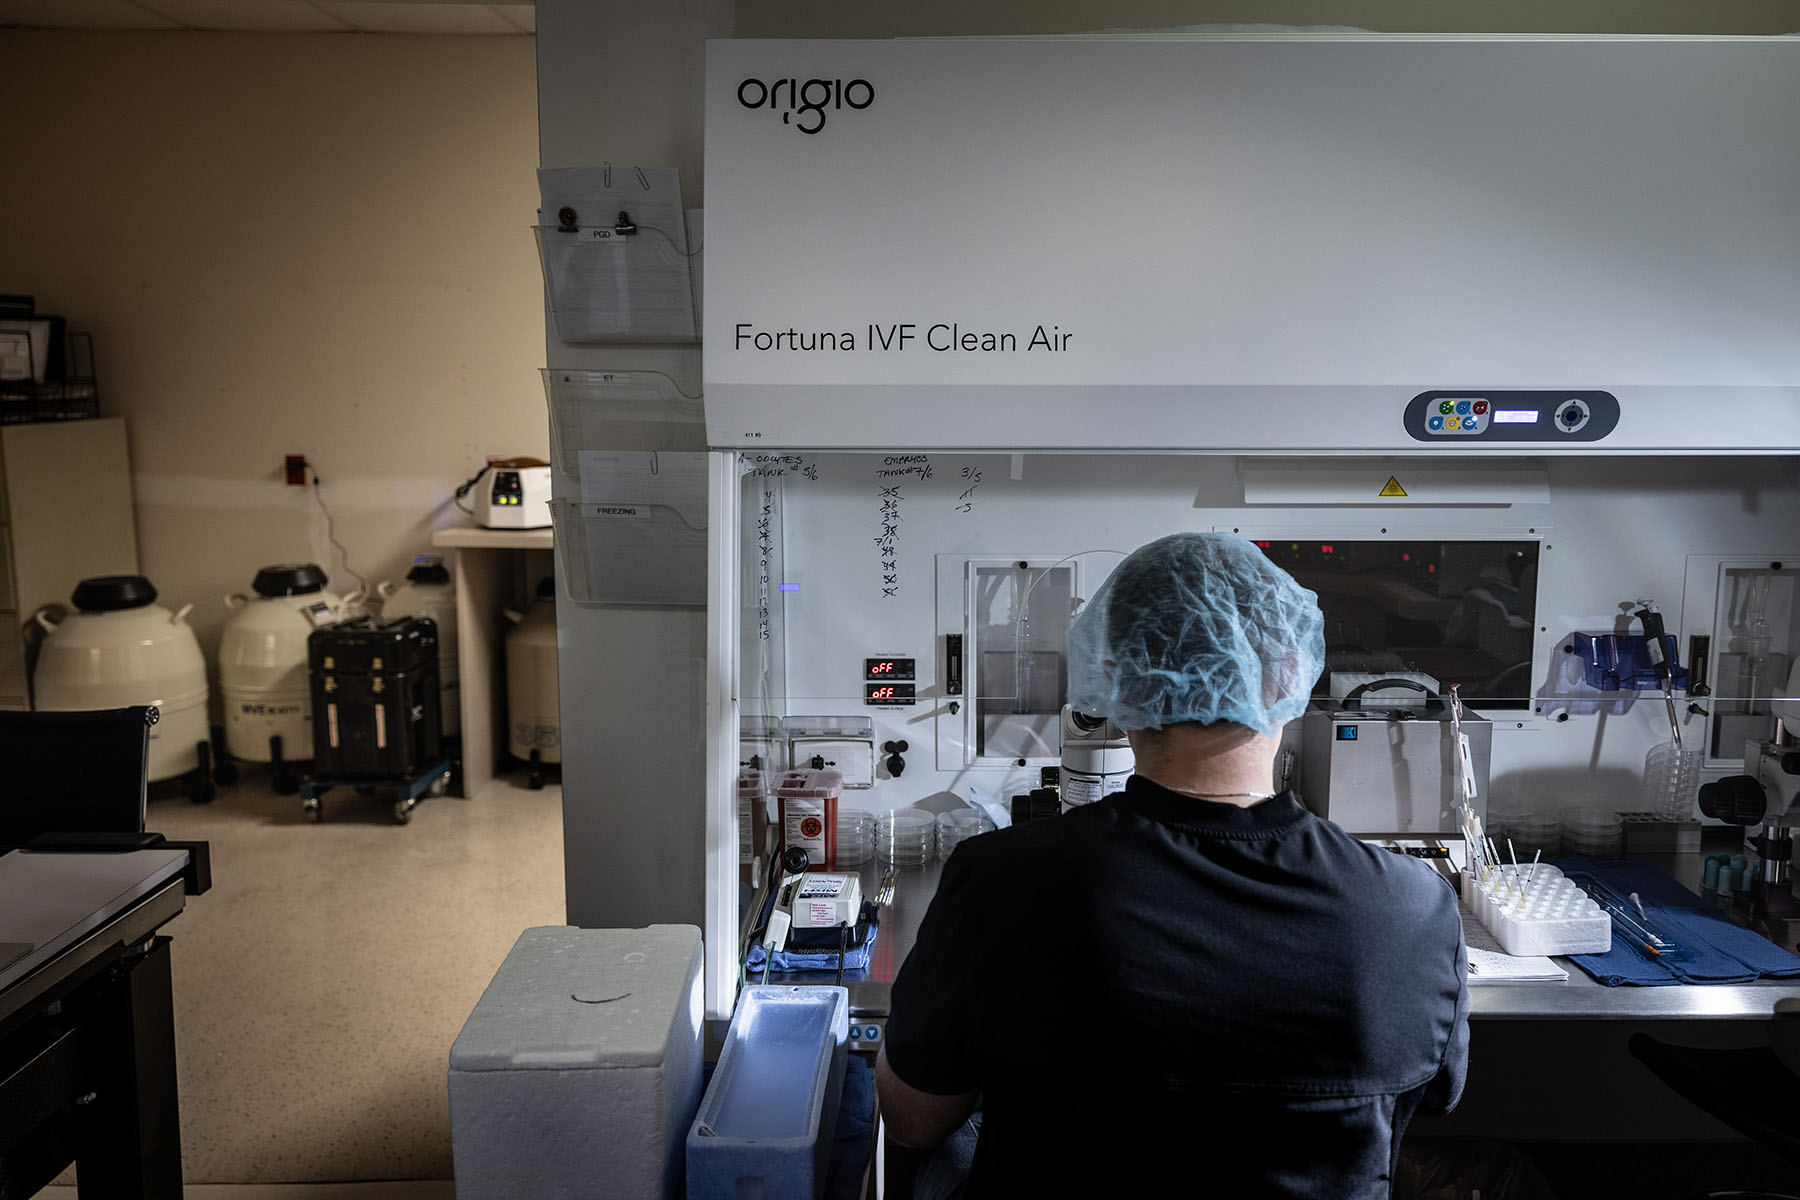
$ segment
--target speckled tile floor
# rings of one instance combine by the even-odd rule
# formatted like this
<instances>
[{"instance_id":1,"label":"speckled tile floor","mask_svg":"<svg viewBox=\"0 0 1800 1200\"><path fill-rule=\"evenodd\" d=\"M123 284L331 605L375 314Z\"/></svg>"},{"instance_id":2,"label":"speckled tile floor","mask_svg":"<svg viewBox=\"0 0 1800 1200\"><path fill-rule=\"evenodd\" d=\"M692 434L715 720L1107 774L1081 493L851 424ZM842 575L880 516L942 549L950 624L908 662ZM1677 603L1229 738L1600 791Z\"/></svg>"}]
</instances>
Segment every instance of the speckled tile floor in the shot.
<instances>
[{"instance_id":1,"label":"speckled tile floor","mask_svg":"<svg viewBox=\"0 0 1800 1200\"><path fill-rule=\"evenodd\" d=\"M312 824L297 797L274 794L264 769L252 766L209 806L152 797L147 825L170 837L211 843L215 885L171 923L184 1174L189 1185L363 1182L342 1188L190 1189L189 1195L215 1200L449 1200L448 1183L406 1184L368 1181L448 1181L452 1176L447 1093L448 1052L456 1034L516 937L526 926L564 924L560 788L528 790L521 774L497 780L474 799L426 798L404 827L393 822L391 802L342 790L324 794L324 822Z\"/></svg>"}]
</instances>

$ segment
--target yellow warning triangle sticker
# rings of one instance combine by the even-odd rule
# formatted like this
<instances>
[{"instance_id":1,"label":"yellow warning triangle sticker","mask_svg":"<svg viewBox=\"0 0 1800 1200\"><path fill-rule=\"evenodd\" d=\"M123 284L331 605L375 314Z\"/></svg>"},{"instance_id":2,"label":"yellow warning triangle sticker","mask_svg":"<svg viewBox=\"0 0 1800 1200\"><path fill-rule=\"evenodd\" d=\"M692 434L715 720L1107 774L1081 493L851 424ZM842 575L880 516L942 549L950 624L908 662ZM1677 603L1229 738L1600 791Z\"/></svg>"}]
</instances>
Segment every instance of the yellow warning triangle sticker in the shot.
<instances>
[{"instance_id":1,"label":"yellow warning triangle sticker","mask_svg":"<svg viewBox=\"0 0 1800 1200\"><path fill-rule=\"evenodd\" d=\"M1393 475L1388 480L1379 493L1379 497L1406 497L1408 494Z\"/></svg>"}]
</instances>

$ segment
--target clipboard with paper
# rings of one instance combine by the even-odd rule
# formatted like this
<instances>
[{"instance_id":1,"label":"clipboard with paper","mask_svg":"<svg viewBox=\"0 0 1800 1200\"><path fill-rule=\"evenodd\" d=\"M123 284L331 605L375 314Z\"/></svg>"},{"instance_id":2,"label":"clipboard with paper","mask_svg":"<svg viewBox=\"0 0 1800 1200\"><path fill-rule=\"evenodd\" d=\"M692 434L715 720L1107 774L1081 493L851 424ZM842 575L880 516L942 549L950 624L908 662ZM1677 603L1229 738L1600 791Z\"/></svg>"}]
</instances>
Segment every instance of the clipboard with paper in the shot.
<instances>
[{"instance_id":1,"label":"clipboard with paper","mask_svg":"<svg viewBox=\"0 0 1800 1200\"><path fill-rule=\"evenodd\" d=\"M698 338L694 239L690 237L690 217L683 210L677 169L606 165L599 167L542 168L538 172L540 203L536 233L553 323L558 337L565 342L696 342Z\"/></svg>"}]
</instances>

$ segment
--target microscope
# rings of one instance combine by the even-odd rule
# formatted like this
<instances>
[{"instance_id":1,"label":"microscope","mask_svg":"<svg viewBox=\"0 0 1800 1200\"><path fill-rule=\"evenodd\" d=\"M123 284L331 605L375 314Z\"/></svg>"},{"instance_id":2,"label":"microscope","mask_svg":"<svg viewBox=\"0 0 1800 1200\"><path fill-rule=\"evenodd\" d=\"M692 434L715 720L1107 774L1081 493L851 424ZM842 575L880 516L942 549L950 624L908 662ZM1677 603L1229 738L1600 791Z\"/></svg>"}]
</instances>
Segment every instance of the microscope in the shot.
<instances>
[{"instance_id":1,"label":"microscope","mask_svg":"<svg viewBox=\"0 0 1800 1200\"><path fill-rule=\"evenodd\" d=\"M1781 698L1772 702L1773 727L1771 738L1746 742L1744 775L1730 776L1699 788L1699 807L1706 817L1757 829L1746 837L1746 848L1758 856L1757 874L1750 890L1738 893L1734 902L1751 918L1790 921L1800 919L1800 903L1793 894L1790 875L1794 844L1791 829L1800 822L1800 697L1800 661L1796 661Z\"/></svg>"}]
</instances>

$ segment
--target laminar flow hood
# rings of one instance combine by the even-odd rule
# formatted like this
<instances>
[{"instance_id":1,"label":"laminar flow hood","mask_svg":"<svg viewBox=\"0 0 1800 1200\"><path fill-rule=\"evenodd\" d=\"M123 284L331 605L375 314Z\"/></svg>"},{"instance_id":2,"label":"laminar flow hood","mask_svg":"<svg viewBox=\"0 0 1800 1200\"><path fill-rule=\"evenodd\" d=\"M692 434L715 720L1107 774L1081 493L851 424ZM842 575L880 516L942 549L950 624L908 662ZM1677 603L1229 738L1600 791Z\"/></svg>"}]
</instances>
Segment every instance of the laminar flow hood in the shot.
<instances>
[{"instance_id":1,"label":"laminar flow hood","mask_svg":"<svg viewBox=\"0 0 1800 1200\"><path fill-rule=\"evenodd\" d=\"M707 283L703 342L708 439L715 448L990 448L1409 453L1734 453L1800 446L1800 39L1294 37L1180 40L1097 39L711 42L706 95Z\"/></svg>"}]
</instances>

